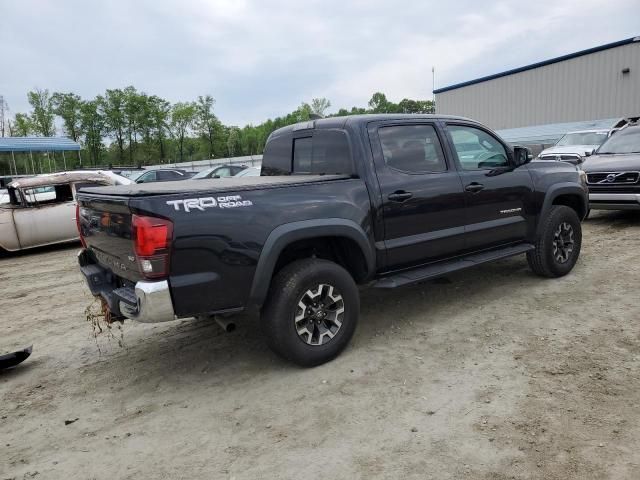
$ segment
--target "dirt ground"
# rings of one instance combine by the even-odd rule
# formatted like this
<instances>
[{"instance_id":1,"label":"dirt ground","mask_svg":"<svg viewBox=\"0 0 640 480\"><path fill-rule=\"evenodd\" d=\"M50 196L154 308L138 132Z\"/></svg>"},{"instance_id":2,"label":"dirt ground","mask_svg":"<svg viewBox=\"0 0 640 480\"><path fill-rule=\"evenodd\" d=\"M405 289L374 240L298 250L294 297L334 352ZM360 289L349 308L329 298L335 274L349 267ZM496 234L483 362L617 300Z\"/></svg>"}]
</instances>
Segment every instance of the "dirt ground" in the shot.
<instances>
[{"instance_id":1,"label":"dirt ground","mask_svg":"<svg viewBox=\"0 0 640 480\"><path fill-rule=\"evenodd\" d=\"M21 367L0 374L0 479L162 479L302 479L328 478L343 479L640 479L640 345L638 303L640 284L640 214L598 213L585 223L583 254L573 273L559 280L545 280L531 274L522 256L398 291L363 291L361 321L351 346L337 360L315 369L300 369L276 358L263 343L255 317L241 316L236 332L226 335L215 323L191 320L155 325L127 324L95 339L83 312L92 299L80 277L74 258L79 246L48 249L0 259L0 351L34 344L34 354Z\"/></svg>"}]
</instances>

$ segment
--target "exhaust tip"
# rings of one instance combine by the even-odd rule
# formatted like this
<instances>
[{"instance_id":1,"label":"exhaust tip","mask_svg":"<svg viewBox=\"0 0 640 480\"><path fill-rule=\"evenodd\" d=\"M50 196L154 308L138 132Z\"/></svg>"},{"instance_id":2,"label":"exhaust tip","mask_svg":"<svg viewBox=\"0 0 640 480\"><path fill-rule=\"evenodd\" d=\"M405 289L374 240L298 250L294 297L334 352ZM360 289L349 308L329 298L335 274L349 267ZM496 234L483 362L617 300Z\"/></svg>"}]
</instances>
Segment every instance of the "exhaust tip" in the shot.
<instances>
[{"instance_id":1,"label":"exhaust tip","mask_svg":"<svg viewBox=\"0 0 640 480\"><path fill-rule=\"evenodd\" d=\"M229 319L220 317L221 316L216 315L215 318L216 323L226 332L229 333L233 332L236 328L236 326L235 322Z\"/></svg>"}]
</instances>

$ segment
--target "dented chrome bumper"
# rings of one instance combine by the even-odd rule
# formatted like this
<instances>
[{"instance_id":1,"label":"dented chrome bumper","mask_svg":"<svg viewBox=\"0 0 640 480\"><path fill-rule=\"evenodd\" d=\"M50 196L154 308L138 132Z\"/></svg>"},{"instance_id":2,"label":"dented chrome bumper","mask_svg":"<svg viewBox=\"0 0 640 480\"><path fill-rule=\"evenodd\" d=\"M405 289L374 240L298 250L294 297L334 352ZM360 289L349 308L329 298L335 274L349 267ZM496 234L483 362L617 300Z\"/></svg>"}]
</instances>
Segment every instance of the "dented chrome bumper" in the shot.
<instances>
[{"instance_id":1,"label":"dented chrome bumper","mask_svg":"<svg viewBox=\"0 0 640 480\"><path fill-rule=\"evenodd\" d=\"M91 257L86 250L81 250L78 255L80 269L92 294L104 300L113 316L118 317L124 317L144 323L158 323L176 319L170 292L168 281L139 281L133 286L117 286L112 273L93 261Z\"/></svg>"},{"instance_id":2,"label":"dented chrome bumper","mask_svg":"<svg viewBox=\"0 0 640 480\"><path fill-rule=\"evenodd\" d=\"M170 294L168 282L165 280L152 282L142 281L136 283L134 290L136 302L135 306L130 303L121 300L119 303L119 308L122 314L128 318L144 323L155 323L168 321L176 319Z\"/></svg>"}]
</instances>

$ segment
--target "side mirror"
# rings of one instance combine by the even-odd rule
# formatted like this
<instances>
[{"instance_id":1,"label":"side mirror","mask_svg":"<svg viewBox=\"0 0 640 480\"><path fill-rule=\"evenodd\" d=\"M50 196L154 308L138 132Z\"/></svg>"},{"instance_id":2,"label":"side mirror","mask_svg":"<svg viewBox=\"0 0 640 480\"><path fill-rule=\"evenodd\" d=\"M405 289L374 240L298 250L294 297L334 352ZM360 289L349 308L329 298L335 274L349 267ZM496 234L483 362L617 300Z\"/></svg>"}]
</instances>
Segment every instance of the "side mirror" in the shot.
<instances>
[{"instance_id":1,"label":"side mirror","mask_svg":"<svg viewBox=\"0 0 640 480\"><path fill-rule=\"evenodd\" d=\"M217 174L215 175L211 178L217 179L221 178L219 174L218 176Z\"/></svg>"},{"instance_id":2,"label":"side mirror","mask_svg":"<svg viewBox=\"0 0 640 480\"><path fill-rule=\"evenodd\" d=\"M587 157L591 156L593 153L593 151L586 151L584 156Z\"/></svg>"},{"instance_id":3,"label":"side mirror","mask_svg":"<svg viewBox=\"0 0 640 480\"><path fill-rule=\"evenodd\" d=\"M531 153L528 148L520 146L514 146L513 152L514 158L514 162L517 167L524 165L530 162L533 157Z\"/></svg>"}]
</instances>

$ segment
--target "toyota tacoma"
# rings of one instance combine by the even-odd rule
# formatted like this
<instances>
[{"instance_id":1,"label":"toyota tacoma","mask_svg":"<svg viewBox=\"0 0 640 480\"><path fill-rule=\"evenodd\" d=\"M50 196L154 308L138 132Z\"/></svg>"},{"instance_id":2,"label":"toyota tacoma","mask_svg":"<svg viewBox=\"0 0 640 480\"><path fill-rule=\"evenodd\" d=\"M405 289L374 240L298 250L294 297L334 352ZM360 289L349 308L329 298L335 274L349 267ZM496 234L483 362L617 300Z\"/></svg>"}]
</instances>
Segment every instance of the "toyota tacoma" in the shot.
<instances>
[{"instance_id":1,"label":"toyota tacoma","mask_svg":"<svg viewBox=\"0 0 640 480\"><path fill-rule=\"evenodd\" d=\"M532 162L527 148L512 147L482 124L460 117L419 115L366 115L315 120L281 128L270 135L264 151L261 176L92 188L84 188L78 196L77 222L84 248L79 253L80 268L92 293L101 299L113 318L158 322L189 317L230 314L258 307L266 341L276 353L302 366L318 365L334 358L345 348L354 332L360 311L359 286L388 289L406 286L480 264L524 253L533 272L545 277L559 277L572 271L581 249L581 222L587 210L587 191L584 176L575 166L561 162Z\"/></svg>"}]
</instances>

